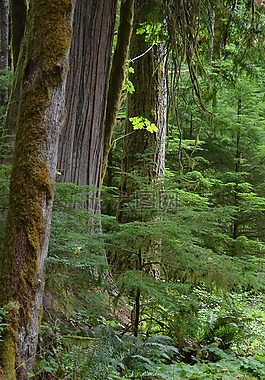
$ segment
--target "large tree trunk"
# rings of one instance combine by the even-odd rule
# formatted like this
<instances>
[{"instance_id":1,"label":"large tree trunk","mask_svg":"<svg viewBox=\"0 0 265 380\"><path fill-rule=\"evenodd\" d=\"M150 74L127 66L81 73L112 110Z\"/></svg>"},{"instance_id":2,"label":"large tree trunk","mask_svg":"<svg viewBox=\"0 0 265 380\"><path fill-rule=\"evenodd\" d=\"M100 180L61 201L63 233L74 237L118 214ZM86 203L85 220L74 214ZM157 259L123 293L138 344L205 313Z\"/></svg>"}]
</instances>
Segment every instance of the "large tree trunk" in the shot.
<instances>
[{"instance_id":1,"label":"large tree trunk","mask_svg":"<svg viewBox=\"0 0 265 380\"><path fill-rule=\"evenodd\" d=\"M67 97L66 102L67 114L66 121L61 136L59 150L58 169L61 174L58 179L63 182L72 182L78 185L90 185L96 189L100 186L102 163L107 94L112 43L113 37L117 0L82 0L77 3L74 19L74 35L70 53L71 59L71 66L67 86ZM98 192L96 190L88 200L87 207L93 212L99 212Z\"/></svg>"},{"instance_id":2,"label":"large tree trunk","mask_svg":"<svg viewBox=\"0 0 265 380\"><path fill-rule=\"evenodd\" d=\"M65 88L71 32L74 0L32 0L24 39L15 79L19 83L20 95L16 109L16 137L10 187L10 196L6 230L5 248L1 256L0 299L0 306L7 310L7 326L1 345L1 378L7 380L28 379L27 373L32 370L36 352L39 326L42 310L42 303L44 284L45 261L47 256L50 228L58 145L60 128L65 114L64 107Z\"/></svg>"}]
</instances>

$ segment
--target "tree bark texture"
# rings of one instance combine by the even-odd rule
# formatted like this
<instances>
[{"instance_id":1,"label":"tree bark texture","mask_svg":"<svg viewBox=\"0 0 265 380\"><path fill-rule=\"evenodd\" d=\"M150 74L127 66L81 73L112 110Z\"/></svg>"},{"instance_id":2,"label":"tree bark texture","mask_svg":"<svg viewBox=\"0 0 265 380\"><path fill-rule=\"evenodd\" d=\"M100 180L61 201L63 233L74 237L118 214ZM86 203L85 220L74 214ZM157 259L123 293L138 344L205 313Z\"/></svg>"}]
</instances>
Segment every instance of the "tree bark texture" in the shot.
<instances>
[{"instance_id":1,"label":"tree bark texture","mask_svg":"<svg viewBox=\"0 0 265 380\"><path fill-rule=\"evenodd\" d=\"M68 78L66 103L67 113L66 121L61 135L59 149L58 170L61 174L58 179L63 182L70 182L80 185L89 185L95 188L99 188L101 179L105 119L106 113L106 105L112 43L113 37L117 0L78 0L74 17L74 32L70 55L71 59L71 66ZM97 190L88 200L87 208L94 212L99 212L99 203L95 200L98 196Z\"/></svg>"},{"instance_id":2,"label":"tree bark texture","mask_svg":"<svg viewBox=\"0 0 265 380\"><path fill-rule=\"evenodd\" d=\"M1 255L0 304L8 313L6 319L8 325L4 332L3 343L1 341L0 378L5 380L28 379L28 373L33 367L37 346L39 325L42 312L42 303L44 284L45 263L47 255L50 229L58 146L60 129L65 115L64 102L70 43L74 0L31 0L30 11L22 47L23 52L20 56L16 73L16 80L20 85L20 95L16 109L16 137L10 187L9 209L7 218L5 246Z\"/></svg>"},{"instance_id":3,"label":"tree bark texture","mask_svg":"<svg viewBox=\"0 0 265 380\"><path fill-rule=\"evenodd\" d=\"M119 110L120 102L126 70L126 62L128 54L133 25L134 5L134 0L123 0L121 4L120 13L120 20L117 39L117 44L113 55L108 94L107 103L106 119L103 156L103 162L102 177L104 180L108 161L108 156L111 149L112 141L112 136Z\"/></svg>"},{"instance_id":4,"label":"tree bark texture","mask_svg":"<svg viewBox=\"0 0 265 380\"><path fill-rule=\"evenodd\" d=\"M9 69L9 1L7 0L1 0L0 3L0 69L4 75L5 71ZM8 93L7 88L3 88L5 89L1 89L0 96L0 106L6 104L8 99Z\"/></svg>"}]
</instances>

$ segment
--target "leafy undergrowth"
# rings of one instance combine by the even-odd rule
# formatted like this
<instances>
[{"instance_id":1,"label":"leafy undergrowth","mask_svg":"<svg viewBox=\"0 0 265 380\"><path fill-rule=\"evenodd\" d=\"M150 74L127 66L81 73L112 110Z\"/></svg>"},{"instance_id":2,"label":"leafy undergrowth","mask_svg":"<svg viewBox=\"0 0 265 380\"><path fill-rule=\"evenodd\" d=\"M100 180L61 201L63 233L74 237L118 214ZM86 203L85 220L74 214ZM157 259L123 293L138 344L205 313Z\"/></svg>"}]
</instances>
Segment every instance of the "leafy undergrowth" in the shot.
<instances>
[{"instance_id":1,"label":"leafy undergrowth","mask_svg":"<svg viewBox=\"0 0 265 380\"><path fill-rule=\"evenodd\" d=\"M221 359L214 363L210 362L199 362L194 365L191 365L183 363L179 363L171 365L163 365L152 372L145 373L142 378L147 379L162 379L160 380L187 379L191 380L200 379L204 380L213 379L223 380L246 379L265 379L265 357L241 357L237 358L228 355L223 352Z\"/></svg>"},{"instance_id":2,"label":"leafy undergrowth","mask_svg":"<svg viewBox=\"0 0 265 380\"><path fill-rule=\"evenodd\" d=\"M199 379L234 380L239 379L252 380L256 379L261 380L265 378L265 354L261 352L255 356L237 356L233 350L222 350L215 344L211 344L203 348L199 358L194 357L194 364L184 363L182 354L174 344L172 338L161 335L144 338L118 334L111 326L99 326L90 330L90 333L85 336L79 335L62 335L59 329L47 325L44 329L40 347L49 335L50 345L48 349L46 340L45 350L41 350L39 365L35 372L29 374L31 378L38 379L106 380L123 380L127 379L142 380L177 380L181 379L194 380Z\"/></svg>"},{"instance_id":3,"label":"leafy undergrowth","mask_svg":"<svg viewBox=\"0 0 265 380\"><path fill-rule=\"evenodd\" d=\"M58 184L54 207L44 303L44 317L38 352L38 365L28 376L36 380L57 379L84 380L153 380L204 379L231 380L235 379L258 380L265 379L265 312L264 305L262 268L263 258L258 258L258 266L252 267L248 259L249 271L239 265L233 268L234 260L223 254L225 261L219 259L215 252L201 247L197 236L193 239L193 224L190 230L190 243L186 244L188 229L183 230L183 223L179 221L180 209L175 224L172 219L158 225L137 222L119 226L113 218L104 216L102 233L91 233L95 217L81 207L90 190L86 187L78 188L72 184ZM131 268L138 257L137 253L146 239L151 237L163 239L165 276L159 281ZM114 292L111 286L104 281L104 272L107 268L104 250L119 247L118 255L122 249L129 266L116 278ZM139 337L132 337L136 294L140 290L141 295ZM198 221L200 227L206 216L203 210ZM189 220L194 222L196 214L191 212ZM242 276L238 286L234 280ZM187 217L182 220L187 227Z\"/></svg>"}]
</instances>

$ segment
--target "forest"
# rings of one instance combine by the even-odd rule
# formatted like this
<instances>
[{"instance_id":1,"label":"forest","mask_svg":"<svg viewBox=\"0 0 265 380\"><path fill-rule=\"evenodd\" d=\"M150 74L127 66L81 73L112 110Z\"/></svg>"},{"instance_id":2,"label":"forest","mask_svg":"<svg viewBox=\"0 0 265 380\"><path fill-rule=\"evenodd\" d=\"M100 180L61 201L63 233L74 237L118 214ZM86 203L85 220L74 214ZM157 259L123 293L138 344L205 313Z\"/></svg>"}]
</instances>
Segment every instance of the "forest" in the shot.
<instances>
[{"instance_id":1,"label":"forest","mask_svg":"<svg viewBox=\"0 0 265 380\"><path fill-rule=\"evenodd\" d=\"M265 180L265 0L1 0L0 5L0 380L186 380L265 380Z\"/></svg>"}]
</instances>

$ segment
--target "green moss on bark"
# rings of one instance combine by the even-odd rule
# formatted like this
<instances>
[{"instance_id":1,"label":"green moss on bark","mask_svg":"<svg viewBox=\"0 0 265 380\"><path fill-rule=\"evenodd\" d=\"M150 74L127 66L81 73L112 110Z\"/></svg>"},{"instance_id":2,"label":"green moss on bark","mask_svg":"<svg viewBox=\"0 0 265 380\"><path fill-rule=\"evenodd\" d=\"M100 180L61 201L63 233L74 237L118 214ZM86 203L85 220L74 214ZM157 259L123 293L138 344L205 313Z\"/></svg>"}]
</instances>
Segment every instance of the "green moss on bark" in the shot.
<instances>
[{"instance_id":1,"label":"green moss on bark","mask_svg":"<svg viewBox=\"0 0 265 380\"><path fill-rule=\"evenodd\" d=\"M19 313L18 315L19 305L11 302L6 305L6 311L8 312L6 316L6 321L5 321L8 325L5 332L5 338L3 341L1 349L2 353L1 358L1 362L3 370L1 375L4 379L11 380L16 380L16 374L15 370L16 366L16 350L17 334L16 330L18 326L19 320Z\"/></svg>"},{"instance_id":2,"label":"green moss on bark","mask_svg":"<svg viewBox=\"0 0 265 380\"><path fill-rule=\"evenodd\" d=\"M73 2L69 0L62 0L50 1L39 0L32 2L30 13L31 19L30 27L26 31L26 36L23 47L27 50L23 71L17 73L21 76L17 80L22 83L20 101L17 120L17 135L14 156L15 165L12 172L10 188L10 209L6 233L8 245L7 251L13 256L13 251L18 243L27 245L28 254L27 263L31 263L27 268L27 273L17 273L18 277L27 278L24 289L19 289L20 293L28 292L30 287L33 291L37 285L35 275L39 268L36 268L36 257L40 248L41 240L43 233L42 206L41 198L51 199L53 192L53 186L47 165L41 156L43 141L46 137L47 126L44 121L44 113L50 101L50 93L53 87L60 83L66 74L65 55L69 47L71 35L71 31L69 27L69 16ZM3 268L6 273L5 278L9 276L11 266L6 263ZM25 315L29 315L30 307L24 299ZM4 299L9 299L9 295L3 295ZM16 287L16 279L12 294ZM16 238L19 232L20 238ZM37 44L36 40L42 42Z\"/></svg>"},{"instance_id":3,"label":"green moss on bark","mask_svg":"<svg viewBox=\"0 0 265 380\"><path fill-rule=\"evenodd\" d=\"M12 380L16 380L15 364L16 352L16 346L14 338L14 336L11 331L7 331L5 335L5 338L2 347L2 360L1 358L2 363L3 373L4 379Z\"/></svg>"},{"instance_id":4,"label":"green moss on bark","mask_svg":"<svg viewBox=\"0 0 265 380\"><path fill-rule=\"evenodd\" d=\"M35 36L31 40L31 44L29 48L32 52L32 58L33 62L40 62L42 71L46 79L50 85L56 84L60 76L65 74L64 65L60 62L65 53L68 49L71 36L71 30L69 27L69 20L66 16L70 14L72 7L72 0L59 0L53 1L39 0L38 2L34 2L33 18L33 27L30 33ZM42 44L37 46L35 44L33 47L34 41L42 41Z\"/></svg>"},{"instance_id":5,"label":"green moss on bark","mask_svg":"<svg viewBox=\"0 0 265 380\"><path fill-rule=\"evenodd\" d=\"M28 22L23 43L23 53L17 67L15 82L19 84L19 99L16 107L11 110L17 114L9 119L16 120L16 139L10 185L10 201L6 229L6 239L2 262L0 284L0 305L5 307L10 302L16 301L18 311L9 313L9 326L5 331L1 350L4 379L15 379L14 371L19 357L17 339L22 330L27 335L30 324L33 319L33 311L40 314L40 310L34 309L35 295L43 285L43 279L39 277L39 272L43 273L39 267L41 252L45 238L46 211L51 209L50 204L53 197L53 185L46 148L50 143L52 125L47 124L46 113L51 105L51 95L64 79L67 71L67 57L71 36L70 24L72 8L72 0L32 0Z\"/></svg>"},{"instance_id":6,"label":"green moss on bark","mask_svg":"<svg viewBox=\"0 0 265 380\"><path fill-rule=\"evenodd\" d=\"M108 157L112 145L111 143L113 131L114 130L118 113L120 104L120 100L125 76L126 66L126 61L129 49L133 26L134 4L134 0L123 0L121 4L120 15L120 21L118 33L117 44L114 52L110 77L107 102L106 119L103 152L102 177L102 181L106 173Z\"/></svg>"},{"instance_id":7,"label":"green moss on bark","mask_svg":"<svg viewBox=\"0 0 265 380\"><path fill-rule=\"evenodd\" d=\"M43 121L44 113L49 101L46 87L40 84L25 88L23 95L23 101L20 107L19 127L17 133L17 141L14 154L14 158L15 164L12 171L10 187L10 209L7 223L6 236L7 243L6 248L9 258L13 257L16 262L6 263L3 269L7 272L2 276L7 279L10 275L10 268L13 268L15 276L9 286L11 294L6 294L7 300L19 291L21 301L21 318L30 318L32 306L32 297L27 296L31 293L34 292L39 285L35 274L39 271L38 264L38 257L42 242L44 230L43 224L42 203L47 201L52 198L53 191L53 187L47 165L41 156L41 152L43 141L47 129ZM22 251L27 252L27 257L23 257L24 253L18 258L18 251Z\"/></svg>"}]
</instances>

